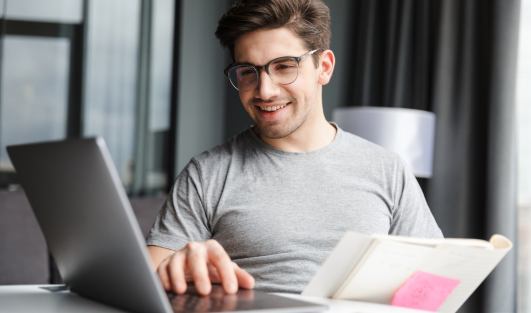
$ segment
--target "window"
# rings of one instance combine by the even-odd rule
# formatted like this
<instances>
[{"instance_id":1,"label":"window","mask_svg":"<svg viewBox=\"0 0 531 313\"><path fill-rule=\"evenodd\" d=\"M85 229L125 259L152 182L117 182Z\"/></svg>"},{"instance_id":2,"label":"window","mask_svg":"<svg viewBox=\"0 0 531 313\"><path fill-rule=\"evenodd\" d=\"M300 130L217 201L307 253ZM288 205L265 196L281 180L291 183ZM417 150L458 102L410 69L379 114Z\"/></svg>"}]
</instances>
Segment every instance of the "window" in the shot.
<instances>
[{"instance_id":1,"label":"window","mask_svg":"<svg viewBox=\"0 0 531 313\"><path fill-rule=\"evenodd\" d=\"M519 217L518 221L519 233L519 241L518 245L519 261L518 267L519 277L519 312L531 312L531 89L528 87L531 86L531 0L522 0L521 5L520 33L517 72L517 128L518 160L518 201Z\"/></svg>"},{"instance_id":2,"label":"window","mask_svg":"<svg viewBox=\"0 0 531 313\"><path fill-rule=\"evenodd\" d=\"M86 66L84 108L83 120L84 124L83 135L87 137L100 136L104 138L112 156L126 190L130 190L133 180L135 132L135 121L137 98L137 81L139 50L140 10L141 0L93 0L88 2L87 29Z\"/></svg>"},{"instance_id":3,"label":"window","mask_svg":"<svg viewBox=\"0 0 531 313\"><path fill-rule=\"evenodd\" d=\"M17 187L16 175L5 150L6 145L79 137L101 136L105 139L126 190L132 195L165 193L167 189L171 96L175 2L170 0L0 0L1 29L0 106L0 188Z\"/></svg>"},{"instance_id":4,"label":"window","mask_svg":"<svg viewBox=\"0 0 531 313\"><path fill-rule=\"evenodd\" d=\"M82 1L59 0L41 1L33 0L2 1L3 20L1 24L1 44L2 66L0 70L1 79L0 108L0 188L16 182L16 175L4 148L8 145L35 141L56 140L75 135L76 131L74 125L76 118L69 118L75 114L76 107L80 100L81 77L76 64L82 62L82 12Z\"/></svg>"}]
</instances>

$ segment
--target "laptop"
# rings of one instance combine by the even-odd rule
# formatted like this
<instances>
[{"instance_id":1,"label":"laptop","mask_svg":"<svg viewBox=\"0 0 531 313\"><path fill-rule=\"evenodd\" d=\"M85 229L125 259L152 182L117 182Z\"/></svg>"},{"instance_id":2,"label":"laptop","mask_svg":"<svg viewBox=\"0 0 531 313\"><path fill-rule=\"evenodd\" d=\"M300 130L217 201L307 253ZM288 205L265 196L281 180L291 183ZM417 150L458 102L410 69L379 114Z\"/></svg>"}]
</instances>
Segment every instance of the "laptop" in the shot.
<instances>
[{"instance_id":1,"label":"laptop","mask_svg":"<svg viewBox=\"0 0 531 313\"><path fill-rule=\"evenodd\" d=\"M267 312L289 313L304 312L318 312L327 310L327 306L305 302L252 290L239 290L236 295L226 295L221 286L213 286L211 296L200 296L191 285L185 295L167 294L157 275L152 269L145 242L123 186L103 138L84 139L70 139L62 141L9 146L7 150L21 184L28 198L62 278L70 291L91 299L133 312Z\"/></svg>"}]
</instances>

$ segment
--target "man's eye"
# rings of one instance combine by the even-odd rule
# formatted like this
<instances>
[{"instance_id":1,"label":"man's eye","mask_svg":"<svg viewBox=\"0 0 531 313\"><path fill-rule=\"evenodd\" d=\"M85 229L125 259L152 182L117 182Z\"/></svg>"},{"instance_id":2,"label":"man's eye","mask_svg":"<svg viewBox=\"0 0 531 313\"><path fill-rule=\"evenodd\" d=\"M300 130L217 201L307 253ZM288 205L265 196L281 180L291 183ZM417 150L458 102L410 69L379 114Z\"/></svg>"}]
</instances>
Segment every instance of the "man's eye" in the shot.
<instances>
[{"instance_id":1,"label":"man's eye","mask_svg":"<svg viewBox=\"0 0 531 313\"><path fill-rule=\"evenodd\" d=\"M254 75L255 71L254 73L254 70L250 69L245 69L247 70L242 70L240 73L241 76L245 76L247 77L253 75Z\"/></svg>"},{"instance_id":2,"label":"man's eye","mask_svg":"<svg viewBox=\"0 0 531 313\"><path fill-rule=\"evenodd\" d=\"M290 70L294 68L295 68L295 66L288 64L278 64L275 66L275 70L278 71L283 71Z\"/></svg>"}]
</instances>

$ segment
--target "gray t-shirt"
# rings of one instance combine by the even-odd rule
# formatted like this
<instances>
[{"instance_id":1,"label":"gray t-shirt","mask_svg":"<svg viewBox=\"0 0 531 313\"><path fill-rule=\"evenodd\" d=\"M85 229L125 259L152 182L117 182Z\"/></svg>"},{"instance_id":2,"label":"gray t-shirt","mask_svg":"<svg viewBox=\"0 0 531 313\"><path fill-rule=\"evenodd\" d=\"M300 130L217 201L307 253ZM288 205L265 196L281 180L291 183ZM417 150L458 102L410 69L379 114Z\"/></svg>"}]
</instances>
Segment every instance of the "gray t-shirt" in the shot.
<instances>
[{"instance_id":1,"label":"gray t-shirt","mask_svg":"<svg viewBox=\"0 0 531 313\"><path fill-rule=\"evenodd\" d=\"M194 157L179 175L147 238L147 244L178 250L191 241L217 240L225 249L232 260L256 279L255 289L273 292L300 293L347 230L367 234L389 234L420 237L443 237L430 211L417 181L398 155L338 128L334 141L323 149L304 153L287 152L272 147L261 140L249 128L221 145Z\"/></svg>"}]
</instances>

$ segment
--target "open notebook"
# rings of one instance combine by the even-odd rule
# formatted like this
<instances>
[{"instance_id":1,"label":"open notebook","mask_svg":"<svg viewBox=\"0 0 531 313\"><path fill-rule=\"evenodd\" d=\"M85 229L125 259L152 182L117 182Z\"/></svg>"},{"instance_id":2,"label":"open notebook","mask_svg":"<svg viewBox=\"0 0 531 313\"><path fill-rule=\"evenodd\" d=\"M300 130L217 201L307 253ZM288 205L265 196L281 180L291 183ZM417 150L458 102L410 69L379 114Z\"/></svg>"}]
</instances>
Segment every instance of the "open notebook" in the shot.
<instances>
[{"instance_id":1,"label":"open notebook","mask_svg":"<svg viewBox=\"0 0 531 313\"><path fill-rule=\"evenodd\" d=\"M495 235L488 241L472 239L427 239L385 235L363 235L347 231L332 253L306 287L302 295L354 300L386 304L391 304L394 294L418 271L460 281L439 308L437 312L455 312L466 300L496 266L512 247L512 243L502 235Z\"/></svg>"}]
</instances>

